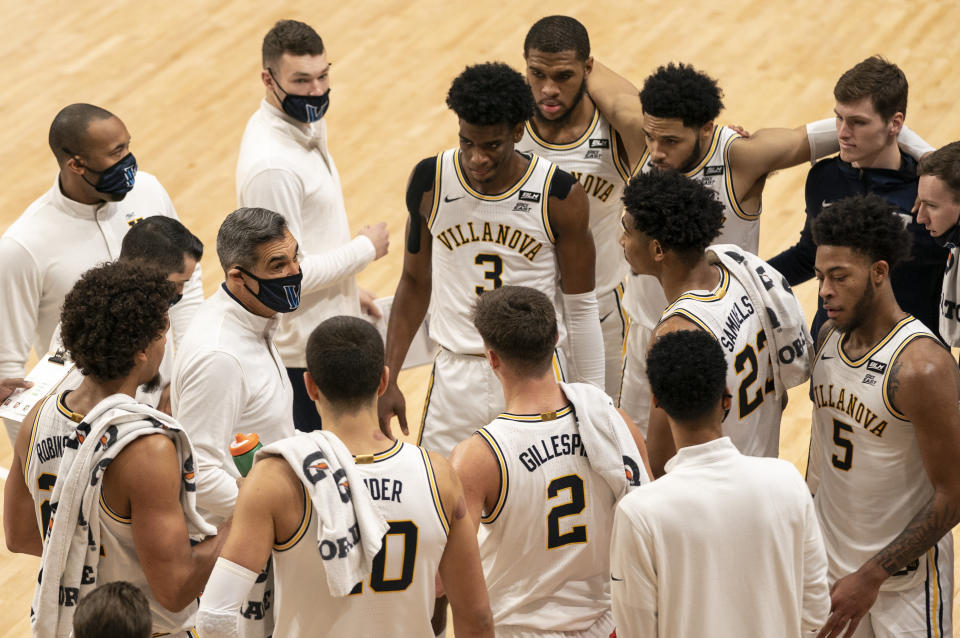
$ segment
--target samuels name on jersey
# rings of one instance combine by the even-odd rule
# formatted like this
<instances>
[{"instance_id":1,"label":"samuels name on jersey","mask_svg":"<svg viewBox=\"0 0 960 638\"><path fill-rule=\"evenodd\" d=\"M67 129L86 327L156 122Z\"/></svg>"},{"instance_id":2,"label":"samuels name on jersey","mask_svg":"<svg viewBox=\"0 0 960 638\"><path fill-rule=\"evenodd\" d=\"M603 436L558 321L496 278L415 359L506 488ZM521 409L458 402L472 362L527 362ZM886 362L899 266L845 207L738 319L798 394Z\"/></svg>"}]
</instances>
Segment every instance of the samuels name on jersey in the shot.
<instances>
[{"instance_id":1,"label":"samuels name on jersey","mask_svg":"<svg viewBox=\"0 0 960 638\"><path fill-rule=\"evenodd\" d=\"M820 384L813 386L812 398L816 408L832 408L846 414L865 430L881 439L887 426L887 420L876 414L860 400L850 388L836 387L832 384ZM886 367L885 363L869 360L868 365L868 371L862 382L868 385L876 385L876 378L871 372L882 375Z\"/></svg>"}]
</instances>

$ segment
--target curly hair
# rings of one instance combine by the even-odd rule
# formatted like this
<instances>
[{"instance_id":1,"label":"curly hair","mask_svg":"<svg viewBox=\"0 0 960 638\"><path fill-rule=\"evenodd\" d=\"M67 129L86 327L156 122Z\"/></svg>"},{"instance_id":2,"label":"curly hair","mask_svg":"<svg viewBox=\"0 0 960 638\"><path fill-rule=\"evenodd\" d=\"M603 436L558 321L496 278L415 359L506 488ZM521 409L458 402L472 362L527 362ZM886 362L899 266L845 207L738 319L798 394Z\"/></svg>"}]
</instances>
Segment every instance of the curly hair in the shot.
<instances>
[{"instance_id":1,"label":"curly hair","mask_svg":"<svg viewBox=\"0 0 960 638\"><path fill-rule=\"evenodd\" d=\"M527 378L540 376L551 368L558 335L555 307L544 293L529 287L506 285L484 293L478 299L473 312L473 322L486 345L504 359L515 373Z\"/></svg>"},{"instance_id":2,"label":"curly hair","mask_svg":"<svg viewBox=\"0 0 960 638\"><path fill-rule=\"evenodd\" d=\"M681 119L686 128L699 128L716 118L724 107L722 100L723 93L715 80L692 66L683 63L675 64L671 62L666 66L661 66L645 80L640 96L643 112L658 118Z\"/></svg>"},{"instance_id":3,"label":"curly hair","mask_svg":"<svg viewBox=\"0 0 960 638\"><path fill-rule=\"evenodd\" d=\"M590 46L588 33L583 24L571 17L559 15L543 17L531 27L525 38L523 51L525 59L532 48L547 53L558 53L571 50L575 52L577 60L586 61L590 56Z\"/></svg>"},{"instance_id":4,"label":"curly hair","mask_svg":"<svg viewBox=\"0 0 960 638\"><path fill-rule=\"evenodd\" d=\"M672 419L682 422L698 419L709 414L722 399L726 388L726 373L728 365L719 342L703 330L689 330L668 333L658 338L650 349L646 359L647 371L653 396Z\"/></svg>"},{"instance_id":5,"label":"curly hair","mask_svg":"<svg viewBox=\"0 0 960 638\"><path fill-rule=\"evenodd\" d=\"M680 253L701 254L719 234L724 221L724 206L718 199L716 193L698 181L689 178L676 171L652 171L634 176L625 189L622 199L636 229L657 240L667 249Z\"/></svg>"},{"instance_id":6,"label":"curly hair","mask_svg":"<svg viewBox=\"0 0 960 638\"><path fill-rule=\"evenodd\" d=\"M876 194L857 195L835 202L821 210L820 214L813 220L812 230L815 243L819 246L823 245L848 247L869 257L871 262L886 261L891 268L908 258L911 250L912 238L896 206Z\"/></svg>"},{"instance_id":7,"label":"curly hair","mask_svg":"<svg viewBox=\"0 0 960 638\"><path fill-rule=\"evenodd\" d=\"M167 311L176 294L176 285L166 279L166 274L157 269L135 263L112 262L93 268L84 273L65 298L61 315L61 335L64 346L83 374L92 376L101 381L108 381L124 378L133 368L136 353L143 351L166 331L168 324Z\"/></svg>"},{"instance_id":8,"label":"curly hair","mask_svg":"<svg viewBox=\"0 0 960 638\"><path fill-rule=\"evenodd\" d=\"M452 83L447 95L446 104L461 119L474 126L487 126L503 124L513 127L534 116L535 104L530 89L522 75L506 64L498 62L489 62L467 67Z\"/></svg>"}]
</instances>

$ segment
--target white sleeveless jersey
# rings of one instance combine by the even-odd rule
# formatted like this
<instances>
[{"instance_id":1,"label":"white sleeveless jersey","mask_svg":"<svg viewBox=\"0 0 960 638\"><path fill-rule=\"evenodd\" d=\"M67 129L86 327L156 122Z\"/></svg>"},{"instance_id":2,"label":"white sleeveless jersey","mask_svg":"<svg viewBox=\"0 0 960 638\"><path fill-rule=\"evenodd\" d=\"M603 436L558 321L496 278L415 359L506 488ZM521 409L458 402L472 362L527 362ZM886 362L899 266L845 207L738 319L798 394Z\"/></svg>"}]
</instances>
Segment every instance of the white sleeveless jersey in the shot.
<instances>
[{"instance_id":1,"label":"white sleeveless jersey","mask_svg":"<svg viewBox=\"0 0 960 638\"><path fill-rule=\"evenodd\" d=\"M692 322L713 336L722 346L727 362L727 386L732 396L730 410L723 422L723 434L729 437L740 452L746 455L778 457L781 407L776 398L770 347L758 313L764 309L754 307L741 283L722 266L716 265L721 274L721 282L712 291L690 291L682 295L664 311L661 321L673 316L679 316Z\"/></svg>"},{"instance_id":2,"label":"white sleeveless jersey","mask_svg":"<svg viewBox=\"0 0 960 638\"><path fill-rule=\"evenodd\" d=\"M814 501L828 556L828 575L831 583L859 568L898 535L934 493L924 467L913 426L889 399L889 374L897 357L907 345L917 339L936 337L918 320L910 315L902 320L870 351L854 361L844 353L844 333L832 331L815 357L812 372L812 398L814 406L810 464L812 473L818 477ZM887 579L880 588L884 590L902 590L921 584L926 577L926 560L914 561L900 574Z\"/></svg>"},{"instance_id":3,"label":"white sleeveless jersey","mask_svg":"<svg viewBox=\"0 0 960 638\"><path fill-rule=\"evenodd\" d=\"M97 582L102 583L124 580L138 586L147 598L151 609L154 636L179 633L192 628L197 605L196 601L180 612L171 612L156 601L152 594L138 559L133 541L130 518L121 517L111 510L100 495L101 555L97 569ZM49 517L49 500L58 474L65 441L84 417L69 410L63 402L69 391L47 397L39 409L33 425L24 472L27 485L35 504L38 523L45 536Z\"/></svg>"},{"instance_id":4,"label":"white sleeveless jersey","mask_svg":"<svg viewBox=\"0 0 960 638\"><path fill-rule=\"evenodd\" d=\"M530 121L526 122L523 138L516 146L516 150L534 153L555 163L578 180L588 196L591 231L596 249L596 290L598 294L609 292L621 284L629 269L618 241L622 230L620 218L623 191L631 171L620 151L618 143L619 135L608 121L595 108L592 121L579 139L567 144L551 144L537 135Z\"/></svg>"},{"instance_id":5,"label":"white sleeveless jersey","mask_svg":"<svg viewBox=\"0 0 960 638\"><path fill-rule=\"evenodd\" d=\"M347 596L338 598L331 595L326 582L324 563L317 545L317 517L308 496L302 524L293 537L273 548L276 598L274 635L287 637L340 636L433 636L430 623L435 601L435 577L447 541L448 523L438 491L435 475L426 450L397 441L391 448L373 457L373 462L356 466L379 511L383 513L390 525L381 551L374 560L372 573Z\"/></svg>"},{"instance_id":6,"label":"white sleeveless jersey","mask_svg":"<svg viewBox=\"0 0 960 638\"><path fill-rule=\"evenodd\" d=\"M495 625L532 628L541 631L579 631L587 628L611 608L609 581L609 544L616 497L602 477L592 470L581 440L572 405L552 414L531 416L503 414L478 432L492 449L500 467L500 495L492 511L484 512L478 536L483 567Z\"/></svg>"},{"instance_id":7,"label":"white sleeveless jersey","mask_svg":"<svg viewBox=\"0 0 960 638\"><path fill-rule=\"evenodd\" d=\"M684 175L699 181L716 193L724 208L724 223L720 235L710 243L717 244L724 243L736 245L754 254L758 254L760 217L762 209L753 214L745 212L734 194L731 170L729 166L729 150L733 141L741 137L739 133L725 126L716 126L704 159ZM632 319L642 319L645 315L662 310L665 299L661 293L651 289L660 284L654 278L627 276L624 307ZM648 149L640 159L639 172L656 170L651 161Z\"/></svg>"},{"instance_id":8,"label":"white sleeveless jersey","mask_svg":"<svg viewBox=\"0 0 960 638\"><path fill-rule=\"evenodd\" d=\"M430 324L430 335L443 347L456 353L484 355L482 339L472 323L471 312L480 293L505 285L525 285L544 292L558 309L558 326L562 325L559 310L558 288L559 276L547 208L549 186L557 165L532 154L527 171L510 189L498 195L485 195L472 189L460 167L458 149L451 149L437 156L433 207L427 224L432 236L432 290Z\"/></svg>"},{"instance_id":9,"label":"white sleeveless jersey","mask_svg":"<svg viewBox=\"0 0 960 638\"><path fill-rule=\"evenodd\" d=\"M44 399L37 412L33 422L24 467L24 479L34 503L38 527L46 538L50 516L49 500L55 484L65 447L65 443L76 427L83 420L83 415L69 411L63 399L69 394L68 390L56 395L51 395Z\"/></svg>"}]
</instances>

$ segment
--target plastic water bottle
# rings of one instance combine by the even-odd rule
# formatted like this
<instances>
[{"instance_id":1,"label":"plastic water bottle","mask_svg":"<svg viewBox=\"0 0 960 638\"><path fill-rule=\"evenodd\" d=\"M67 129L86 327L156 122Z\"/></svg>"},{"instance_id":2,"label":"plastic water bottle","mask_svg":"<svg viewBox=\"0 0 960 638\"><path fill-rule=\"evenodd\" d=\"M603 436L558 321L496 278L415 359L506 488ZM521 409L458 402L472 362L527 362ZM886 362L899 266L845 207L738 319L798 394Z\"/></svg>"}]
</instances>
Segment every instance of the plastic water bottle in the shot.
<instances>
[{"instance_id":1,"label":"plastic water bottle","mask_svg":"<svg viewBox=\"0 0 960 638\"><path fill-rule=\"evenodd\" d=\"M243 434L239 432L230 444L229 448L235 464L241 475L245 477L250 470L253 464L255 454L262 446L256 433Z\"/></svg>"}]
</instances>

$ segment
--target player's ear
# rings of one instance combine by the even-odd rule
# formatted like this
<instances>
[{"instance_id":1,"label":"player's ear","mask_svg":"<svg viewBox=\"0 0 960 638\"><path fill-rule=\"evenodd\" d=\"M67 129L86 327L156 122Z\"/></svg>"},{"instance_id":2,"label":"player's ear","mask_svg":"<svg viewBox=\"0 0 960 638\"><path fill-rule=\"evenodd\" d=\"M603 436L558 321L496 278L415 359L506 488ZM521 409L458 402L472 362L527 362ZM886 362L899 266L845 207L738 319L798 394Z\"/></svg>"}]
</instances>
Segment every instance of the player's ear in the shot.
<instances>
[{"instance_id":1,"label":"player's ear","mask_svg":"<svg viewBox=\"0 0 960 638\"><path fill-rule=\"evenodd\" d=\"M269 70L265 68L261 72L261 78L262 82L266 88L270 89L274 89L274 84L273 79L270 74Z\"/></svg>"},{"instance_id":2,"label":"player's ear","mask_svg":"<svg viewBox=\"0 0 960 638\"><path fill-rule=\"evenodd\" d=\"M513 140L515 144L520 142L522 140L525 124L525 122L520 122L514 127L513 132Z\"/></svg>"},{"instance_id":3,"label":"player's ear","mask_svg":"<svg viewBox=\"0 0 960 638\"><path fill-rule=\"evenodd\" d=\"M594 60L593 56L589 56L584 62L584 66L585 76L588 76L592 71Z\"/></svg>"},{"instance_id":4,"label":"player's ear","mask_svg":"<svg viewBox=\"0 0 960 638\"><path fill-rule=\"evenodd\" d=\"M888 124L890 127L890 132L893 136L897 136L901 131L903 127L904 123L904 114L901 112L897 112L892 116L888 122Z\"/></svg>"},{"instance_id":5,"label":"player's ear","mask_svg":"<svg viewBox=\"0 0 960 638\"><path fill-rule=\"evenodd\" d=\"M385 391L389 381L390 377L390 370L388 366L384 366L381 375L380 381L378 385L377 392L377 398L383 395Z\"/></svg>"},{"instance_id":6,"label":"player's ear","mask_svg":"<svg viewBox=\"0 0 960 638\"><path fill-rule=\"evenodd\" d=\"M319 388L318 388L309 371L304 371L304 384L308 395L311 400L315 401L319 400L320 396Z\"/></svg>"},{"instance_id":7,"label":"player's ear","mask_svg":"<svg viewBox=\"0 0 960 638\"><path fill-rule=\"evenodd\" d=\"M875 284L880 284L883 280L889 276L890 269L888 263L884 260L879 260L870 265L871 278Z\"/></svg>"},{"instance_id":8,"label":"player's ear","mask_svg":"<svg viewBox=\"0 0 960 638\"><path fill-rule=\"evenodd\" d=\"M654 261L658 262L662 262L665 256L665 252L661 243L656 239L652 239L648 247L651 256Z\"/></svg>"},{"instance_id":9,"label":"player's ear","mask_svg":"<svg viewBox=\"0 0 960 638\"><path fill-rule=\"evenodd\" d=\"M715 127L715 122L712 120L710 120L701 127L699 132L701 136L707 137L712 135L713 131Z\"/></svg>"},{"instance_id":10,"label":"player's ear","mask_svg":"<svg viewBox=\"0 0 960 638\"><path fill-rule=\"evenodd\" d=\"M491 349L487 349L486 354L488 361L490 365L493 370L498 370L502 365L502 361L500 357Z\"/></svg>"}]
</instances>

